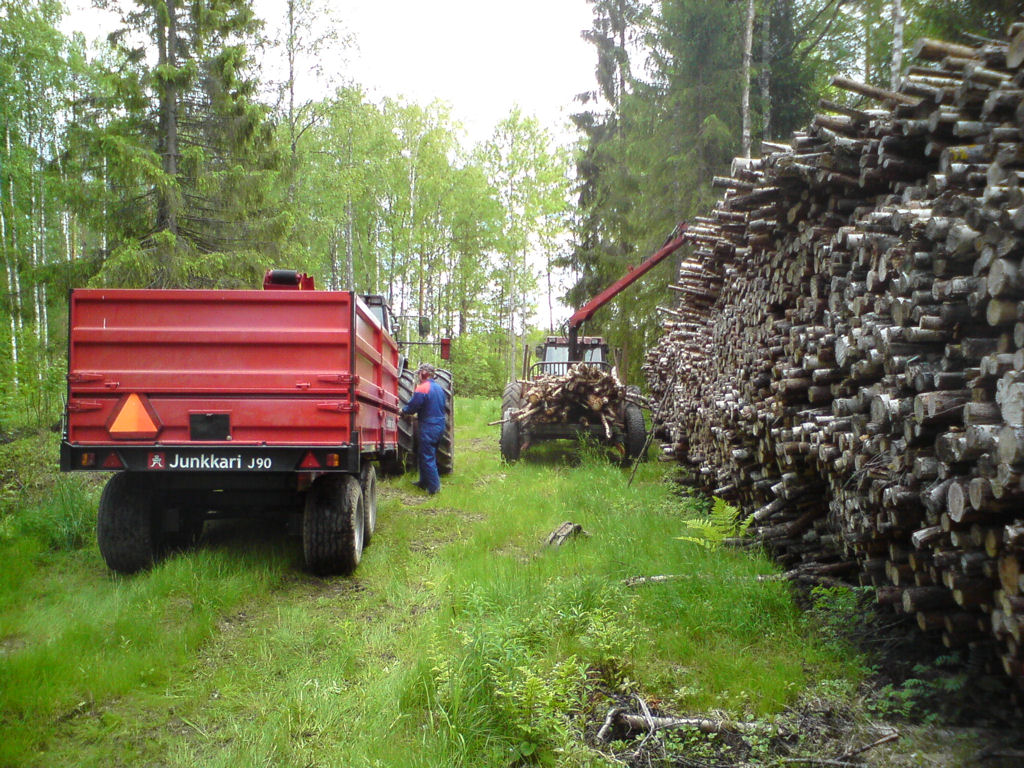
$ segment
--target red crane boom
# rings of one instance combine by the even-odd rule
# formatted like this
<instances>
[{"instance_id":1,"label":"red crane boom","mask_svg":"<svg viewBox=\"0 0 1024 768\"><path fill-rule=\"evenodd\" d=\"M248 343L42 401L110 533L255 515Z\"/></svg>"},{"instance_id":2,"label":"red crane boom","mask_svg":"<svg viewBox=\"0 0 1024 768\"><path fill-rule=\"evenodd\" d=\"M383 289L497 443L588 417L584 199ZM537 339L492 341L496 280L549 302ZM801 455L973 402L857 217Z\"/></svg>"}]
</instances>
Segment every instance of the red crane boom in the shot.
<instances>
[{"instance_id":1,"label":"red crane boom","mask_svg":"<svg viewBox=\"0 0 1024 768\"><path fill-rule=\"evenodd\" d=\"M591 318L593 314L641 277L673 253L686 242L687 223L681 222L676 227L662 248L635 267L630 267L626 274L589 301L572 315L568 322L569 336L569 359L575 361L579 359L578 332L582 324Z\"/></svg>"}]
</instances>

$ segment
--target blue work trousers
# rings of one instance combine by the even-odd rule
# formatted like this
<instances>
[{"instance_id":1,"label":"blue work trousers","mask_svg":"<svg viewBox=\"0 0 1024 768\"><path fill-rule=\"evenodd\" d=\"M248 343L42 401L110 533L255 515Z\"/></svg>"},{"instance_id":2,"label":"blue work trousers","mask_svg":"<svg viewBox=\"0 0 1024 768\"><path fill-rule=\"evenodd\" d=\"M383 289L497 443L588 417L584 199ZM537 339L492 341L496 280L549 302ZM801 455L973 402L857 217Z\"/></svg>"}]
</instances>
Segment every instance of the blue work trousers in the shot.
<instances>
[{"instance_id":1,"label":"blue work trousers","mask_svg":"<svg viewBox=\"0 0 1024 768\"><path fill-rule=\"evenodd\" d=\"M445 426L443 422L438 424L421 422L420 427L418 450L419 479L418 484L430 493L437 493L441 487L436 458L437 447L443 435Z\"/></svg>"}]
</instances>

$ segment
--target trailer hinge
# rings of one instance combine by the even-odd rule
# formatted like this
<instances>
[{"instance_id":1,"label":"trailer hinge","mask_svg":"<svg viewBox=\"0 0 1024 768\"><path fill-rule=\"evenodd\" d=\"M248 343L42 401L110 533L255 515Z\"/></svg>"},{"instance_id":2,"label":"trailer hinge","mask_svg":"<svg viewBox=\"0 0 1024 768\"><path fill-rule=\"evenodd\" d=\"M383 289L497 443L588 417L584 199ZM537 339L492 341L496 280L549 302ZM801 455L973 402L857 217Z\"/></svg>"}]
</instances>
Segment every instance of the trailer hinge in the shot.
<instances>
[{"instance_id":1,"label":"trailer hinge","mask_svg":"<svg viewBox=\"0 0 1024 768\"><path fill-rule=\"evenodd\" d=\"M354 412L358 411L358 405L347 401L343 401L339 402L322 402L317 404L317 409L322 411L344 413Z\"/></svg>"},{"instance_id":2,"label":"trailer hinge","mask_svg":"<svg viewBox=\"0 0 1024 768\"><path fill-rule=\"evenodd\" d=\"M105 378L103 374L99 373L83 372L72 372L67 375L68 382L72 384L79 384L83 383L104 381Z\"/></svg>"},{"instance_id":3,"label":"trailer hinge","mask_svg":"<svg viewBox=\"0 0 1024 768\"><path fill-rule=\"evenodd\" d=\"M339 373L337 374L322 374L317 377L318 381L323 383L347 385L350 384L358 384L359 380L359 376L348 373Z\"/></svg>"},{"instance_id":4,"label":"trailer hinge","mask_svg":"<svg viewBox=\"0 0 1024 768\"><path fill-rule=\"evenodd\" d=\"M72 400L68 402L67 411L71 413L76 413L100 410L103 408L103 403L92 401L78 401Z\"/></svg>"}]
</instances>

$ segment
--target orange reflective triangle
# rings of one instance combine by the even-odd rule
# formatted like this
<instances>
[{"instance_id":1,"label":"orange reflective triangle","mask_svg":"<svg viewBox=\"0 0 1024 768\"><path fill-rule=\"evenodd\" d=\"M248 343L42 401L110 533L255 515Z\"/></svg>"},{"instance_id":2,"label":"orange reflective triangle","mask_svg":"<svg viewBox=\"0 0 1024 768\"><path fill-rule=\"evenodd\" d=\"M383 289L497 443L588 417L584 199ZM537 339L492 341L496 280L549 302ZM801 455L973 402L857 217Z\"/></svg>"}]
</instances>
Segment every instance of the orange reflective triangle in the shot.
<instances>
[{"instance_id":1,"label":"orange reflective triangle","mask_svg":"<svg viewBox=\"0 0 1024 768\"><path fill-rule=\"evenodd\" d=\"M122 403L113 421L108 429L109 434L114 438L147 439L155 437L159 431L159 426L147 406L139 395L132 392Z\"/></svg>"},{"instance_id":2,"label":"orange reflective triangle","mask_svg":"<svg viewBox=\"0 0 1024 768\"><path fill-rule=\"evenodd\" d=\"M311 451L308 451L299 466L299 468L306 469L311 469L318 468L321 466Z\"/></svg>"}]
</instances>

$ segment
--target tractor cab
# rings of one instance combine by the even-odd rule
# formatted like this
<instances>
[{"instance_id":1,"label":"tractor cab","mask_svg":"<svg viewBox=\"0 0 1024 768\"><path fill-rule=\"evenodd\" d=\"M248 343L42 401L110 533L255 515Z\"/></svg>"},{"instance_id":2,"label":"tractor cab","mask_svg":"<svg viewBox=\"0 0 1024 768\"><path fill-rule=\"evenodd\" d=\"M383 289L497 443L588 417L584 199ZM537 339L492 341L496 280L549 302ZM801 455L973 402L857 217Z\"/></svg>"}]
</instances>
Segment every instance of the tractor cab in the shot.
<instances>
[{"instance_id":1,"label":"tractor cab","mask_svg":"<svg viewBox=\"0 0 1024 768\"><path fill-rule=\"evenodd\" d=\"M579 349L578 360L570 360L570 343L567 337L548 336L544 343L537 346L535 350L537 361L532 366L527 363L524 379L533 379L543 375L565 375L573 363L582 362L599 366L603 368L610 368L612 364L609 355L609 346L602 337L580 337L578 341Z\"/></svg>"},{"instance_id":2,"label":"tractor cab","mask_svg":"<svg viewBox=\"0 0 1024 768\"><path fill-rule=\"evenodd\" d=\"M381 325L385 331L397 338L399 330L394 320L394 316L389 305L383 295L363 295L362 298Z\"/></svg>"}]
</instances>

